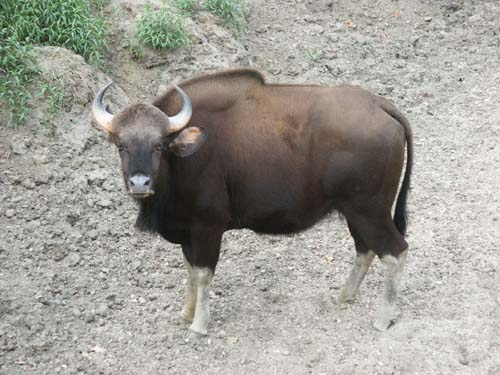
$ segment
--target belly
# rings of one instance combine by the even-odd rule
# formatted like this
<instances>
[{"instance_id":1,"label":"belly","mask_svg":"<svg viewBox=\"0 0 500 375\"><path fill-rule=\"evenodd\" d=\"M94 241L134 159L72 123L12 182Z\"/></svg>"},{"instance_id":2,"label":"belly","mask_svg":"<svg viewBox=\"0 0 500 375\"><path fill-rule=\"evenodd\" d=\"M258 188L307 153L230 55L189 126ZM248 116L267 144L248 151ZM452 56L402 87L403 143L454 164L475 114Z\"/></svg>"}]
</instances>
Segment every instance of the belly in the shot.
<instances>
[{"instance_id":1,"label":"belly","mask_svg":"<svg viewBox=\"0 0 500 375\"><path fill-rule=\"evenodd\" d=\"M310 204L301 206L281 207L279 208L263 207L259 210L255 210L250 214L240 216L239 220L235 220L233 224L233 228L245 228L250 229L258 233L275 234L284 234L300 232L312 226L316 223L334 208L332 201L325 201L321 204Z\"/></svg>"}]
</instances>

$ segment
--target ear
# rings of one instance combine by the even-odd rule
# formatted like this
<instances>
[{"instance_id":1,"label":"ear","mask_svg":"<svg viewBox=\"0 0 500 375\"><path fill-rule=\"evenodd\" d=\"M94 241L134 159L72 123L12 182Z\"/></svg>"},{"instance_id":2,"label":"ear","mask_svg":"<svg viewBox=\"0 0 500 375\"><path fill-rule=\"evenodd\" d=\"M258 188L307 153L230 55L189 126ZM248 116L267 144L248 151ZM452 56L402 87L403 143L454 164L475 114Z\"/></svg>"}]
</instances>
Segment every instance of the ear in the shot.
<instances>
[{"instance_id":1,"label":"ear","mask_svg":"<svg viewBox=\"0 0 500 375\"><path fill-rule=\"evenodd\" d=\"M207 137L207 130L203 128L195 126L184 128L179 134L169 145L170 150L175 154L180 157L185 157L189 156L197 151L205 141Z\"/></svg>"}]
</instances>

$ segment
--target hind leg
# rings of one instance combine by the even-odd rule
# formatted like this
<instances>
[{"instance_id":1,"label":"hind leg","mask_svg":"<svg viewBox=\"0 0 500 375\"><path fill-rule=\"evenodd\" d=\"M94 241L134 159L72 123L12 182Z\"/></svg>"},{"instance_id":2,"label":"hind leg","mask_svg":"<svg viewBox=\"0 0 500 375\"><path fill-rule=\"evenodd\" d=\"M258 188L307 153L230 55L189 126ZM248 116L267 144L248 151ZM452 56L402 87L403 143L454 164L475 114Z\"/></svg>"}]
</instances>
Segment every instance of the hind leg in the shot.
<instances>
[{"instance_id":1,"label":"hind leg","mask_svg":"<svg viewBox=\"0 0 500 375\"><path fill-rule=\"evenodd\" d=\"M353 301L362 282L374 258L375 254L373 251L369 250L364 241L355 228L348 222L349 229L355 243L356 255L353 267L337 299L337 304L344 304L342 303Z\"/></svg>"},{"instance_id":2,"label":"hind leg","mask_svg":"<svg viewBox=\"0 0 500 375\"><path fill-rule=\"evenodd\" d=\"M392 255L385 255L380 258L384 269L384 289L382 303L377 314L374 324L375 328L381 331L387 330L395 320L397 314L396 303L398 292L400 282L405 262L406 262L407 250L403 250L397 257Z\"/></svg>"},{"instance_id":3,"label":"hind leg","mask_svg":"<svg viewBox=\"0 0 500 375\"><path fill-rule=\"evenodd\" d=\"M348 210L345 214L349 221L359 234L368 248L373 250L381 261L384 269L384 288L382 296L382 303L377 314L374 324L375 328L382 331L388 329L396 318L396 304L399 284L406 259L408 245L396 228L390 214L390 210L376 211L368 209L362 210Z\"/></svg>"}]
</instances>

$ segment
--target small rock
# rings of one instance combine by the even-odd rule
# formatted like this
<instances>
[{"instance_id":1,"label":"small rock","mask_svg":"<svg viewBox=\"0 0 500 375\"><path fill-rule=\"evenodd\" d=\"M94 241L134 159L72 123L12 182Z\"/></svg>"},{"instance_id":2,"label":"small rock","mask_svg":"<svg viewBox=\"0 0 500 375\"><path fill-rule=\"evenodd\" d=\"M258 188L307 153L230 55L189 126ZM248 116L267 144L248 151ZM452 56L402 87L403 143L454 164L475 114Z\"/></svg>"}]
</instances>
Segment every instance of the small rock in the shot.
<instances>
[{"instance_id":1,"label":"small rock","mask_svg":"<svg viewBox=\"0 0 500 375\"><path fill-rule=\"evenodd\" d=\"M461 9L461 6L457 3L450 3L452 4L444 5L442 6L447 10L451 12L455 12Z\"/></svg>"},{"instance_id":2,"label":"small rock","mask_svg":"<svg viewBox=\"0 0 500 375\"><path fill-rule=\"evenodd\" d=\"M469 22L472 23L476 23L481 21L481 15L477 14L476 15L470 16L468 19Z\"/></svg>"},{"instance_id":3,"label":"small rock","mask_svg":"<svg viewBox=\"0 0 500 375\"><path fill-rule=\"evenodd\" d=\"M24 180L23 180L21 185L27 189L29 189L30 190L35 188L36 186L32 179L26 179Z\"/></svg>"},{"instance_id":4,"label":"small rock","mask_svg":"<svg viewBox=\"0 0 500 375\"><path fill-rule=\"evenodd\" d=\"M261 27L256 29L256 33L261 34L265 33L266 32L267 32L270 27L269 25L265 25Z\"/></svg>"},{"instance_id":5,"label":"small rock","mask_svg":"<svg viewBox=\"0 0 500 375\"><path fill-rule=\"evenodd\" d=\"M66 261L68 265L68 266L73 267L77 265L78 265L81 260L81 256L77 253L71 253L66 257Z\"/></svg>"},{"instance_id":6,"label":"small rock","mask_svg":"<svg viewBox=\"0 0 500 375\"><path fill-rule=\"evenodd\" d=\"M2 340L4 341L0 343L0 347L3 351L7 352L14 351L17 347L17 342L15 338L11 338L7 337Z\"/></svg>"},{"instance_id":7,"label":"small rock","mask_svg":"<svg viewBox=\"0 0 500 375\"><path fill-rule=\"evenodd\" d=\"M14 209L7 209L5 212L5 216L9 218L13 217L15 214L16 213Z\"/></svg>"},{"instance_id":8,"label":"small rock","mask_svg":"<svg viewBox=\"0 0 500 375\"><path fill-rule=\"evenodd\" d=\"M331 34L327 37L330 41L334 42L338 42L340 39L339 35L335 34Z\"/></svg>"},{"instance_id":9,"label":"small rock","mask_svg":"<svg viewBox=\"0 0 500 375\"><path fill-rule=\"evenodd\" d=\"M114 182L110 180L106 180L102 185L103 189L109 192L113 191L115 190L115 186Z\"/></svg>"},{"instance_id":10,"label":"small rock","mask_svg":"<svg viewBox=\"0 0 500 375\"><path fill-rule=\"evenodd\" d=\"M90 230L88 233L88 237L92 240L96 240L99 236L99 232L96 230Z\"/></svg>"},{"instance_id":11,"label":"small rock","mask_svg":"<svg viewBox=\"0 0 500 375\"><path fill-rule=\"evenodd\" d=\"M35 163L36 164L40 165L41 164L47 164L49 161L49 159L47 155L33 155L32 158Z\"/></svg>"},{"instance_id":12,"label":"small rock","mask_svg":"<svg viewBox=\"0 0 500 375\"><path fill-rule=\"evenodd\" d=\"M96 169L86 174L87 180L90 185L99 185L104 181L106 180L108 176L108 172L106 170L102 169Z\"/></svg>"},{"instance_id":13,"label":"small rock","mask_svg":"<svg viewBox=\"0 0 500 375\"><path fill-rule=\"evenodd\" d=\"M11 149L14 154L18 155L22 155L26 154L28 150L25 144L22 142L11 141L10 146Z\"/></svg>"},{"instance_id":14,"label":"small rock","mask_svg":"<svg viewBox=\"0 0 500 375\"><path fill-rule=\"evenodd\" d=\"M106 350L103 348L96 345L97 346L95 346L89 350L92 352L99 353L104 353Z\"/></svg>"},{"instance_id":15,"label":"small rock","mask_svg":"<svg viewBox=\"0 0 500 375\"><path fill-rule=\"evenodd\" d=\"M424 21L427 22L431 22L432 21L432 17L428 16L424 18Z\"/></svg>"},{"instance_id":16,"label":"small rock","mask_svg":"<svg viewBox=\"0 0 500 375\"><path fill-rule=\"evenodd\" d=\"M232 345L236 343L237 341L238 343L238 338L236 337L227 337L227 339L226 339L228 343L228 344Z\"/></svg>"},{"instance_id":17,"label":"small rock","mask_svg":"<svg viewBox=\"0 0 500 375\"><path fill-rule=\"evenodd\" d=\"M329 51L325 53L324 58L330 60L336 59L338 57L336 51Z\"/></svg>"},{"instance_id":18,"label":"small rock","mask_svg":"<svg viewBox=\"0 0 500 375\"><path fill-rule=\"evenodd\" d=\"M84 318L85 322L90 323L94 321L95 319L95 314L91 311L87 311L86 313L85 311Z\"/></svg>"},{"instance_id":19,"label":"small rock","mask_svg":"<svg viewBox=\"0 0 500 375\"><path fill-rule=\"evenodd\" d=\"M323 34L324 32L324 28L322 26L318 25L315 25L311 27L311 34L314 35Z\"/></svg>"},{"instance_id":20,"label":"small rock","mask_svg":"<svg viewBox=\"0 0 500 375\"><path fill-rule=\"evenodd\" d=\"M204 14L197 16L197 21L200 23L207 23L210 19L210 17Z\"/></svg>"},{"instance_id":21,"label":"small rock","mask_svg":"<svg viewBox=\"0 0 500 375\"><path fill-rule=\"evenodd\" d=\"M107 208L111 207L112 205L112 203L110 199L102 197L97 203L100 207Z\"/></svg>"},{"instance_id":22,"label":"small rock","mask_svg":"<svg viewBox=\"0 0 500 375\"><path fill-rule=\"evenodd\" d=\"M38 352L44 352L48 350L50 346L50 344L42 339L37 339L31 346L33 350L34 350Z\"/></svg>"},{"instance_id":23,"label":"small rock","mask_svg":"<svg viewBox=\"0 0 500 375\"><path fill-rule=\"evenodd\" d=\"M159 298L159 294L157 293L151 293L148 295L148 299L151 301L157 300Z\"/></svg>"},{"instance_id":24,"label":"small rock","mask_svg":"<svg viewBox=\"0 0 500 375\"><path fill-rule=\"evenodd\" d=\"M34 177L34 182L36 185L47 184L49 181L51 176L49 171L40 171L40 173L37 173Z\"/></svg>"},{"instance_id":25,"label":"small rock","mask_svg":"<svg viewBox=\"0 0 500 375\"><path fill-rule=\"evenodd\" d=\"M104 317L108 315L109 309L106 304L101 304L96 308L95 313L98 315Z\"/></svg>"}]
</instances>

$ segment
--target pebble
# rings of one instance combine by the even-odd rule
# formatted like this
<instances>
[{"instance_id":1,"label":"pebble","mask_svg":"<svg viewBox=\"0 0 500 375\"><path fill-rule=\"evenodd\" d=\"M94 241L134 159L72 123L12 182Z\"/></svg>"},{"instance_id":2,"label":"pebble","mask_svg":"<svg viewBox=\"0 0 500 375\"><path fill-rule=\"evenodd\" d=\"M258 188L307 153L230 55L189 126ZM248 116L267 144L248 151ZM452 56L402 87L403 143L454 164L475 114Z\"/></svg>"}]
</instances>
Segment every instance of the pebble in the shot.
<instances>
[{"instance_id":1,"label":"pebble","mask_svg":"<svg viewBox=\"0 0 500 375\"><path fill-rule=\"evenodd\" d=\"M18 155L22 155L26 154L28 150L25 144L22 142L11 141L10 146L11 149L14 154Z\"/></svg>"},{"instance_id":2,"label":"pebble","mask_svg":"<svg viewBox=\"0 0 500 375\"><path fill-rule=\"evenodd\" d=\"M86 174L86 177L89 184L99 184L106 180L108 176L108 172L106 170L102 169L96 169Z\"/></svg>"},{"instance_id":3,"label":"pebble","mask_svg":"<svg viewBox=\"0 0 500 375\"><path fill-rule=\"evenodd\" d=\"M87 233L88 235L88 237L92 240L96 240L99 236L99 232L96 230L91 230Z\"/></svg>"},{"instance_id":4,"label":"pebble","mask_svg":"<svg viewBox=\"0 0 500 375\"><path fill-rule=\"evenodd\" d=\"M197 17L197 21L200 23L207 23L210 19L210 17L206 15L203 14Z\"/></svg>"},{"instance_id":5,"label":"pebble","mask_svg":"<svg viewBox=\"0 0 500 375\"><path fill-rule=\"evenodd\" d=\"M157 300L158 299L160 295L158 293L154 292L152 294L151 292L148 296L148 299L151 301Z\"/></svg>"},{"instance_id":6,"label":"pebble","mask_svg":"<svg viewBox=\"0 0 500 375\"><path fill-rule=\"evenodd\" d=\"M107 305L105 304L98 304L100 305L96 308L95 313L100 316L104 317L108 315L109 309Z\"/></svg>"},{"instance_id":7,"label":"pebble","mask_svg":"<svg viewBox=\"0 0 500 375\"><path fill-rule=\"evenodd\" d=\"M35 188L36 186L32 179L28 179L30 178L23 180L22 183L21 183L23 187L30 190Z\"/></svg>"},{"instance_id":8,"label":"pebble","mask_svg":"<svg viewBox=\"0 0 500 375\"><path fill-rule=\"evenodd\" d=\"M107 208L111 207L112 205L112 201L110 199L106 198L101 198L97 203L100 207Z\"/></svg>"},{"instance_id":9,"label":"pebble","mask_svg":"<svg viewBox=\"0 0 500 375\"><path fill-rule=\"evenodd\" d=\"M318 25L313 25L311 28L311 35L316 35L325 33L324 32L324 28L322 26Z\"/></svg>"},{"instance_id":10,"label":"pebble","mask_svg":"<svg viewBox=\"0 0 500 375\"><path fill-rule=\"evenodd\" d=\"M94 321L95 321L95 314L91 311L87 311L86 313L85 311L84 318L85 322L90 323Z\"/></svg>"},{"instance_id":11,"label":"pebble","mask_svg":"<svg viewBox=\"0 0 500 375\"><path fill-rule=\"evenodd\" d=\"M68 265L68 266L73 267L79 264L81 260L81 256L77 253L71 253L66 257L66 261Z\"/></svg>"},{"instance_id":12,"label":"pebble","mask_svg":"<svg viewBox=\"0 0 500 375\"><path fill-rule=\"evenodd\" d=\"M7 209L5 212L5 216L9 218L13 217L16 213L17 212L13 209Z\"/></svg>"},{"instance_id":13,"label":"pebble","mask_svg":"<svg viewBox=\"0 0 500 375\"><path fill-rule=\"evenodd\" d=\"M50 172L44 171L40 171L40 173L36 174L34 177L34 183L37 185L47 184L49 181L51 177L51 176Z\"/></svg>"},{"instance_id":14,"label":"pebble","mask_svg":"<svg viewBox=\"0 0 500 375\"><path fill-rule=\"evenodd\" d=\"M33 155L32 158L35 163L36 164L40 165L41 164L47 164L49 161L49 159L47 155Z\"/></svg>"}]
</instances>

